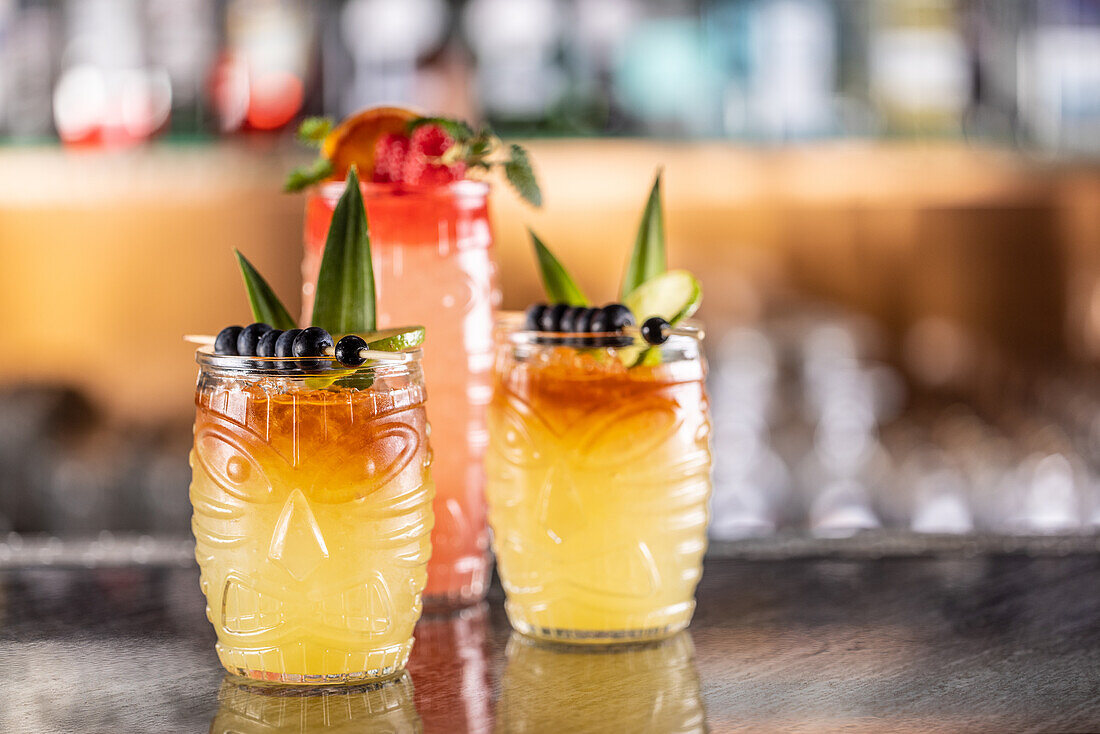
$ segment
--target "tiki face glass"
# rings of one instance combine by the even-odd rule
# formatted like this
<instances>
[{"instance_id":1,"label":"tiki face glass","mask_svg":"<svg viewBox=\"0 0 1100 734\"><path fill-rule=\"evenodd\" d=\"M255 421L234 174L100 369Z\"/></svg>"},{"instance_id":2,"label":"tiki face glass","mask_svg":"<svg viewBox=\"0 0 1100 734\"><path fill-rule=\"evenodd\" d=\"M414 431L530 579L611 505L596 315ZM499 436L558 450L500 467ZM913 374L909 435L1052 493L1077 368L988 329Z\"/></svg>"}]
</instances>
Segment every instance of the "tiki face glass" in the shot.
<instances>
[{"instance_id":1,"label":"tiki face glass","mask_svg":"<svg viewBox=\"0 0 1100 734\"><path fill-rule=\"evenodd\" d=\"M389 677L404 668L411 648L413 628L419 616L429 554L433 491L419 352L359 370L275 368L278 360L217 356L199 350L191 493L196 551L209 618L218 633L217 655L229 672L254 679L287 683L334 683Z\"/></svg>"},{"instance_id":2,"label":"tiki face glass","mask_svg":"<svg viewBox=\"0 0 1100 734\"><path fill-rule=\"evenodd\" d=\"M709 419L704 384L706 368L697 335L674 335L663 346L647 349L620 335L615 347L583 347L585 334L546 335L504 327L496 357L487 464L490 517L499 569L507 593L507 616L517 630L533 637L574 642L612 642L664 638L687 626L694 610L694 590L701 574L710 487Z\"/></svg>"}]
</instances>

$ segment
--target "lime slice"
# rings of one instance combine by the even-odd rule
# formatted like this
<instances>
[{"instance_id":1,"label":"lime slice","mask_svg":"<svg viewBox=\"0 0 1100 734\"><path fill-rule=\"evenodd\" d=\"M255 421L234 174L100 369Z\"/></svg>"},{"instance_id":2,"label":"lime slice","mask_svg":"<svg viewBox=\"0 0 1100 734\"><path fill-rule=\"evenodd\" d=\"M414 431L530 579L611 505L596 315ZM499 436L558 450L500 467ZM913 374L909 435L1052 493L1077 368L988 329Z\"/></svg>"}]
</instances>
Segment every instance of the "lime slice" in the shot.
<instances>
[{"instance_id":1,"label":"lime slice","mask_svg":"<svg viewBox=\"0 0 1100 734\"><path fill-rule=\"evenodd\" d=\"M691 316L698 309L702 296L700 285L693 275L685 270L672 270L648 279L627 296L624 303L633 313L638 324L642 324L648 319L655 316L661 317L673 325Z\"/></svg>"},{"instance_id":2,"label":"lime slice","mask_svg":"<svg viewBox=\"0 0 1100 734\"><path fill-rule=\"evenodd\" d=\"M368 349L382 351L399 351L420 346L425 340L426 332L424 326L406 326L375 331L360 335L366 340Z\"/></svg>"},{"instance_id":3,"label":"lime slice","mask_svg":"<svg viewBox=\"0 0 1100 734\"><path fill-rule=\"evenodd\" d=\"M645 281L627 296L623 303L632 311L639 325L656 315L673 325L693 315L700 305L702 295L700 283L686 270L673 270L653 277ZM660 363L660 351L642 344L635 345L619 350L619 359L629 368L640 366L654 366Z\"/></svg>"}]
</instances>

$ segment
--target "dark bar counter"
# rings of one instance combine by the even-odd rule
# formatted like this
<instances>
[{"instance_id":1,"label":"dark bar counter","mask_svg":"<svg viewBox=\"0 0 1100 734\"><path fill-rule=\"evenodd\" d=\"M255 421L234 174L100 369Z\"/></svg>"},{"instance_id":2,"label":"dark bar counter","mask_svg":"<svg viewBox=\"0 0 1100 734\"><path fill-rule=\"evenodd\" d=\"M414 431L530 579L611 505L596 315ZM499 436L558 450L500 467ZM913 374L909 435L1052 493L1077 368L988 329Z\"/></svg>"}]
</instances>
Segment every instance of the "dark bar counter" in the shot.
<instances>
[{"instance_id":1,"label":"dark bar counter","mask_svg":"<svg viewBox=\"0 0 1100 734\"><path fill-rule=\"evenodd\" d=\"M698 596L698 611L689 632L661 644L608 653L548 650L511 635L497 585L486 604L449 616L423 619L408 674L386 685L300 695L234 685L218 666L194 567L170 563L114 568L10 567L0 572L0 732L288 732L311 731L457 732L1024 731L1100 731L1100 554L1086 553L1057 557L1002 555L873 559L810 558L779 560L709 559Z\"/></svg>"}]
</instances>

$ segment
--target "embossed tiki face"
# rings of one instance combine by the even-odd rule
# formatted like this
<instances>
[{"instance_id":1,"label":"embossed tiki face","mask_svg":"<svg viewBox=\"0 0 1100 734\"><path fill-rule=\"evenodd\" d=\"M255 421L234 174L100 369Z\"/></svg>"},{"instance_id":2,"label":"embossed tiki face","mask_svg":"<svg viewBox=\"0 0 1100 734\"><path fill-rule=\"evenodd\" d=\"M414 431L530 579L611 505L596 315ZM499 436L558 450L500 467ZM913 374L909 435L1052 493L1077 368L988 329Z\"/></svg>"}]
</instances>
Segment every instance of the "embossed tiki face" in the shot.
<instances>
[{"instance_id":1,"label":"embossed tiki face","mask_svg":"<svg viewBox=\"0 0 1100 734\"><path fill-rule=\"evenodd\" d=\"M311 668L310 656L336 655L407 641L419 610L418 594L423 587L431 519L423 404L404 409L379 410L372 392L335 396L318 392L270 397L257 390L229 389L204 393L200 388L192 462L193 529L210 619L217 629L220 652L278 654L274 667ZM241 668L257 667L256 661L245 661ZM287 645L296 646L292 656L288 659Z\"/></svg>"},{"instance_id":2,"label":"embossed tiki face","mask_svg":"<svg viewBox=\"0 0 1100 734\"><path fill-rule=\"evenodd\" d=\"M498 379L490 412L489 495L499 561L510 599L528 600L540 609L565 598L595 608L642 612L652 607L657 596L683 593L685 550L701 545L709 467L706 439L707 428L701 382L672 383L611 377L540 375L537 367L515 364L515 379Z\"/></svg>"}]
</instances>

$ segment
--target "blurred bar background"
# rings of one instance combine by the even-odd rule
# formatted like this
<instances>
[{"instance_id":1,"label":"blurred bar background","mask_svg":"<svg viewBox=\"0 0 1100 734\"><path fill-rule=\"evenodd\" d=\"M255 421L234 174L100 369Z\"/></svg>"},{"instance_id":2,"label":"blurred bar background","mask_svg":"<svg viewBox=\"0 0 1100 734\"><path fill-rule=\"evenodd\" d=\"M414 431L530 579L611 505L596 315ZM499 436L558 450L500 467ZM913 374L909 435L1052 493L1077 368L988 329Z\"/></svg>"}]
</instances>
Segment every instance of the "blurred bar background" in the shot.
<instances>
[{"instance_id":1,"label":"blurred bar background","mask_svg":"<svg viewBox=\"0 0 1100 734\"><path fill-rule=\"evenodd\" d=\"M299 290L303 199L279 192L284 173L311 155L294 144L292 131L306 114L342 116L365 106L392 101L488 123L529 145L545 191L545 208L531 211L498 185L493 213L504 308L522 308L540 293L524 226L535 226L590 292L612 298L654 170L663 165L671 261L702 276L711 373L716 464L712 534L717 540L841 536L889 531L927 535L1092 535L1100 516L1100 0L264 0L0 0L0 311L6 318L0 349L0 534L0 563L30 535L96 539L102 531L183 538L189 530L188 465L195 365L182 333L212 333L248 311L229 248L239 247L266 273L294 312Z\"/></svg>"}]
</instances>

